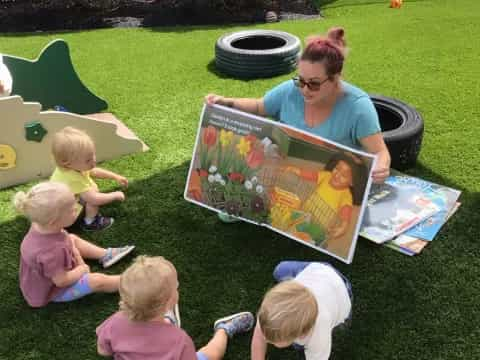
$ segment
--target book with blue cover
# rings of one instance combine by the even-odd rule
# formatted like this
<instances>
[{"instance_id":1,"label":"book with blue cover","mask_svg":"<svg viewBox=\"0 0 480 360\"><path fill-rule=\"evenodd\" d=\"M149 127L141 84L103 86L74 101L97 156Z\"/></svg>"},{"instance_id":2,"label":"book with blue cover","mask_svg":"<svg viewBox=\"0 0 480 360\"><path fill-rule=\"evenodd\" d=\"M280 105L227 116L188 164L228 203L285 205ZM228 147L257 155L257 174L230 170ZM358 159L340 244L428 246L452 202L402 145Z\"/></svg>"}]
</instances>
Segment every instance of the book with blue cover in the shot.
<instances>
[{"instance_id":1,"label":"book with blue cover","mask_svg":"<svg viewBox=\"0 0 480 360\"><path fill-rule=\"evenodd\" d=\"M405 232L405 235L412 237L419 238L428 241L432 241L448 218L450 211L454 208L459 197L460 197L461 191L420 179L416 178L410 178L410 181L421 187L426 194L441 210L429 218L410 229Z\"/></svg>"},{"instance_id":2,"label":"book with blue cover","mask_svg":"<svg viewBox=\"0 0 480 360\"><path fill-rule=\"evenodd\" d=\"M421 180L392 170L392 174L387 178L383 184L373 184L370 190L367 206L360 231L361 236L379 244L391 240L439 212L441 208L432 198L432 192L424 184Z\"/></svg>"}]
</instances>

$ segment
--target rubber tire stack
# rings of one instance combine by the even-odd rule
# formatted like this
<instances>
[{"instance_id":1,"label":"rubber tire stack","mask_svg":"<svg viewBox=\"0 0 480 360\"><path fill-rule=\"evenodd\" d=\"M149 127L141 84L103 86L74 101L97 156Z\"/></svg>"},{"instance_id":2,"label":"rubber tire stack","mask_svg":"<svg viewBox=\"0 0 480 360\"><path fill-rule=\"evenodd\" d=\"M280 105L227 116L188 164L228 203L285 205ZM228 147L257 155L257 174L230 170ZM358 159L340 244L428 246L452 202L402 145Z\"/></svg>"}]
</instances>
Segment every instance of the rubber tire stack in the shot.
<instances>
[{"instance_id":1,"label":"rubber tire stack","mask_svg":"<svg viewBox=\"0 0 480 360\"><path fill-rule=\"evenodd\" d=\"M415 166L421 147L424 129L424 123L422 118L416 109L407 104L396 99L384 96L371 94L370 96L378 113L383 137L388 148L392 159L391 167L401 171Z\"/></svg>"},{"instance_id":2,"label":"rubber tire stack","mask_svg":"<svg viewBox=\"0 0 480 360\"><path fill-rule=\"evenodd\" d=\"M216 68L221 72L227 75L235 78L244 79L265 78L292 72L296 69L299 53L301 49L301 44L299 38L286 32L270 30L246 30L223 35L217 41L215 47L215 60Z\"/></svg>"}]
</instances>

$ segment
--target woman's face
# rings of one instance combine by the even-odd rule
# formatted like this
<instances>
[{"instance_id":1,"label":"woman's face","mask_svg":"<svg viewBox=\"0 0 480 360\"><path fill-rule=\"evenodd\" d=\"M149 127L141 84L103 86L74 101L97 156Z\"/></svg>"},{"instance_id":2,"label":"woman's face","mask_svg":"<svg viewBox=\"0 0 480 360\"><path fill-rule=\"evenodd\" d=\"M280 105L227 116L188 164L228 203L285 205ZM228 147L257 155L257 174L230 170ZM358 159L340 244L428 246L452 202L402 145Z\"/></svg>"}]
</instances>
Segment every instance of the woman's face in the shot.
<instances>
[{"instance_id":1,"label":"woman's face","mask_svg":"<svg viewBox=\"0 0 480 360\"><path fill-rule=\"evenodd\" d=\"M332 176L330 182L331 186L336 189L344 189L352 186L353 177L352 170L350 166L346 161L340 160L332 171Z\"/></svg>"},{"instance_id":2,"label":"woman's face","mask_svg":"<svg viewBox=\"0 0 480 360\"><path fill-rule=\"evenodd\" d=\"M331 96L336 86L336 78L329 79L326 73L324 63L314 63L304 60L300 60L298 67L298 75L300 79L300 82L303 87L298 87L304 97L305 102L311 104L315 104L324 100Z\"/></svg>"}]
</instances>

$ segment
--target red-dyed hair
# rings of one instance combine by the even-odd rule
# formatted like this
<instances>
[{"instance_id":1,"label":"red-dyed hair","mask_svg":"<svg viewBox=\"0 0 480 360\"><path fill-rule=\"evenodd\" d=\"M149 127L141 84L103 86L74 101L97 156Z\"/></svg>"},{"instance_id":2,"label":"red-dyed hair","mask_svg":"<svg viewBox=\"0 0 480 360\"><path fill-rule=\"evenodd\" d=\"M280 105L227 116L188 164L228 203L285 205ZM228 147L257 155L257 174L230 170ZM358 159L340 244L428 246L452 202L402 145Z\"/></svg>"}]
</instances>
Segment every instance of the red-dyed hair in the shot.
<instances>
[{"instance_id":1,"label":"red-dyed hair","mask_svg":"<svg viewBox=\"0 0 480 360\"><path fill-rule=\"evenodd\" d=\"M334 27L329 29L327 36L312 36L306 39L307 44L301 55L300 59L314 63L325 63L326 74L330 77L341 73L342 70L346 52L346 42L344 37L345 33L343 28L339 27Z\"/></svg>"}]
</instances>

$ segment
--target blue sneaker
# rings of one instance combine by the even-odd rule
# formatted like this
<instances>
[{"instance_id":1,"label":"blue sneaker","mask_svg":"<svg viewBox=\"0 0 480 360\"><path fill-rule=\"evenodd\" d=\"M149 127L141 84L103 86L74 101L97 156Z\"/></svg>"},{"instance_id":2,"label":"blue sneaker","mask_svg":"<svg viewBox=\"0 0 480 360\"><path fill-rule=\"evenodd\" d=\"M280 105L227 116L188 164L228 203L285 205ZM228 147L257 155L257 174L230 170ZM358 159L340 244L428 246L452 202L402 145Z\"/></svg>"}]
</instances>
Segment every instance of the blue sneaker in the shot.
<instances>
[{"instance_id":1,"label":"blue sneaker","mask_svg":"<svg viewBox=\"0 0 480 360\"><path fill-rule=\"evenodd\" d=\"M248 312L243 312L235 314L216 320L214 324L214 332L220 329L224 329L230 339L237 334L247 332L252 329L255 322L255 319L252 313Z\"/></svg>"},{"instance_id":2,"label":"blue sneaker","mask_svg":"<svg viewBox=\"0 0 480 360\"><path fill-rule=\"evenodd\" d=\"M241 221L241 220L226 213L222 212L223 213L218 213L218 217L222 222L227 223L235 223Z\"/></svg>"}]
</instances>

